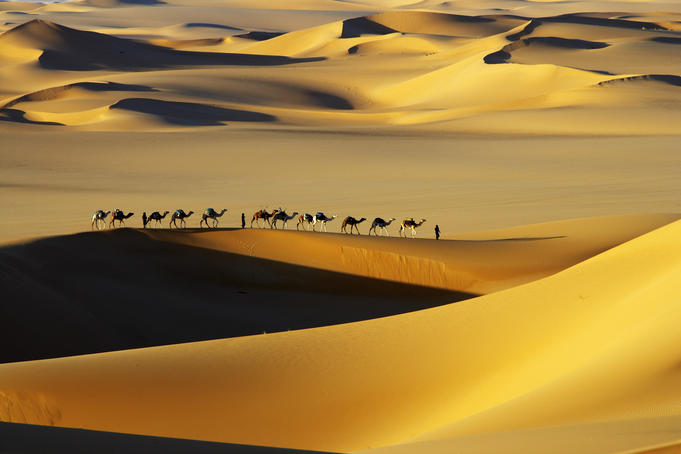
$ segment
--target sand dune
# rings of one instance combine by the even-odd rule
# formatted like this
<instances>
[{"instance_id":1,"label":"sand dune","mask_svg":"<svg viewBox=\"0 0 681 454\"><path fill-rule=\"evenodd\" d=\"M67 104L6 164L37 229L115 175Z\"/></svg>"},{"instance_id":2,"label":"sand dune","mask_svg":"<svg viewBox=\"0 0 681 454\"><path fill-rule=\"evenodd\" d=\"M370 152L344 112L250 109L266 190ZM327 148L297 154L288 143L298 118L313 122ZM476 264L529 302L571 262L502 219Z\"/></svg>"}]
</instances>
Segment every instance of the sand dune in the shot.
<instances>
[{"instance_id":1,"label":"sand dune","mask_svg":"<svg viewBox=\"0 0 681 454\"><path fill-rule=\"evenodd\" d=\"M675 222L603 253L555 275L525 285L451 305L401 315L350 324L232 339L3 365L0 381L7 404L3 420L53 424L137 433L273 446L348 451L408 442L423 441L536 427L614 421L677 415L672 399L678 387L678 319L674 295L678 289L678 237L681 224ZM666 443L679 436L676 432L654 431L620 440L619 449ZM167 414L162 423L151 416L160 412ZM423 452L438 444L422 444Z\"/></svg>"},{"instance_id":2,"label":"sand dune","mask_svg":"<svg viewBox=\"0 0 681 454\"><path fill-rule=\"evenodd\" d=\"M80 354L304 328L355 321L423 309L497 291L545 277L678 218L675 214L650 216L622 216L559 222L463 235L461 239L439 243L385 238L351 237L344 235L249 230L181 232L158 230L91 233L33 241L0 249L0 262L5 273L1 281L7 299L24 301L20 307L8 307L4 313L11 327L2 334L13 347L1 350L0 361L5 362ZM56 282L52 271L56 269L79 278ZM72 251L66 261L63 256L64 249ZM157 313L161 304L165 306L162 317ZM106 290L115 281L116 292ZM59 332L60 342L51 340ZM100 251L93 258L89 251Z\"/></svg>"},{"instance_id":3,"label":"sand dune","mask_svg":"<svg viewBox=\"0 0 681 454\"><path fill-rule=\"evenodd\" d=\"M508 133L559 133L592 134L593 117L601 117L600 132L608 134L670 134L676 130L665 126L681 115L673 103L661 110L656 87L641 86L635 92L623 90L615 96L632 108L624 119L602 105L601 83L629 77L663 76L668 78L681 76L681 65L675 57L677 34L673 26L675 15L635 15L591 13L545 15L538 17L503 14L465 15L433 11L396 10L338 20L295 30L249 29L240 24L226 24L191 22L155 29L106 29L106 33L117 33L120 37L74 29L37 18L5 32L0 38L0 55L15 67L0 73L0 79L11 83L13 75L24 73L13 91L0 94L14 99L47 89L45 79L62 80L65 84L106 81L142 85L164 91L158 101L173 103L215 104L217 109L252 110L275 117L274 126L287 127L298 125L395 128L403 125L430 130L476 132L484 130ZM224 121L170 121L148 108L144 111L147 121L119 110L105 114L72 106L71 116L50 116L55 109L46 104L39 110L18 106L3 115L6 120L48 122L105 130L175 128L179 126L222 125ZM167 90L168 82L181 80L186 69L199 66L189 85ZM309 102L304 93L320 93L339 102ZM101 98L97 108L109 107L124 99ZM673 100L680 96L675 85L662 90ZM153 35L146 43L126 38ZM258 119L245 121L257 127ZM162 4L149 9L163 10ZM185 33L185 39L172 38ZM669 122L658 121L664 115ZM589 92L588 99L579 92Z\"/></svg>"},{"instance_id":4,"label":"sand dune","mask_svg":"<svg viewBox=\"0 0 681 454\"><path fill-rule=\"evenodd\" d=\"M375 452L396 453L505 452L677 452L681 438L679 406L681 219L681 212L678 147L681 116L681 4L675 0L285 0L81 0L47 4L0 1L0 315L0 451L193 452ZM339 215L326 233L266 229L237 229L242 213L278 208ZM195 210L185 230L141 229L141 212ZM133 211L125 229L90 232L89 215L96 209ZM228 209L216 230L198 230L200 212L210 206ZM428 218L415 239L396 238L399 219ZM366 236L369 222L375 217L394 218L390 238ZM345 215L368 219L359 226L363 236L336 234ZM444 238L432 239L437 224Z\"/></svg>"}]
</instances>

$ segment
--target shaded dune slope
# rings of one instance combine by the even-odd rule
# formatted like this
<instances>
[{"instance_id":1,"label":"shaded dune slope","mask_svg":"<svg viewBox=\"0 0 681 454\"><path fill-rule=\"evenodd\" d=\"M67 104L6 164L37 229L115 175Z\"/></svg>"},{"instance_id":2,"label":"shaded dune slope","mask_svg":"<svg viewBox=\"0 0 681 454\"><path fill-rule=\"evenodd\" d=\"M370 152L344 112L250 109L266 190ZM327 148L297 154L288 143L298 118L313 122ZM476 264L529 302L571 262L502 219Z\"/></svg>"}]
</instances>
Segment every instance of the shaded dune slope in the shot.
<instances>
[{"instance_id":1,"label":"shaded dune slope","mask_svg":"<svg viewBox=\"0 0 681 454\"><path fill-rule=\"evenodd\" d=\"M78 71L105 70L133 70L160 69L169 67L201 65L205 66L226 65L281 65L313 60L296 60L285 57L236 54L180 51L145 43L92 32L78 30L38 19L35 19L0 35L0 45L9 44L16 47L29 46L43 51L39 58L40 65L46 69Z\"/></svg>"},{"instance_id":2,"label":"shaded dune slope","mask_svg":"<svg viewBox=\"0 0 681 454\"><path fill-rule=\"evenodd\" d=\"M48 360L0 365L0 383L10 412L1 418L39 424L49 417L53 424L163 436L171 436L261 445L343 451L536 427L643 418L680 417L674 398L680 383L681 335L676 328L681 321L676 298L681 282L680 222L675 222L614 248L552 276L514 288L450 305L357 323L240 338ZM678 433L661 431L646 440L650 444L670 442ZM160 412L167 415L162 424L154 421ZM641 447L633 444L618 449ZM430 445L421 444L424 453Z\"/></svg>"},{"instance_id":3,"label":"shaded dune slope","mask_svg":"<svg viewBox=\"0 0 681 454\"><path fill-rule=\"evenodd\" d=\"M421 309L471 297L470 293L460 291L397 283L339 272L219 251L214 248L199 248L156 239L141 232L122 230L104 233L89 233L50 239L0 249L0 279L7 301L21 301L16 305L3 305L3 313L10 326L0 334L9 347L0 350L0 361L5 362L88 353L306 328L378 317ZM211 236L235 236L237 242L248 241L238 232L212 232ZM192 235L172 232L170 236Z\"/></svg>"},{"instance_id":4,"label":"shaded dune slope","mask_svg":"<svg viewBox=\"0 0 681 454\"><path fill-rule=\"evenodd\" d=\"M171 438L152 437L108 432L102 432L79 429L72 429L31 425L11 423L0 423L0 436L2 440L2 448L15 454L32 454L48 452L96 452L102 454L119 454L123 452L130 454L145 454L151 452L176 453L221 454L313 454L317 451L312 451L219 443Z\"/></svg>"}]
</instances>

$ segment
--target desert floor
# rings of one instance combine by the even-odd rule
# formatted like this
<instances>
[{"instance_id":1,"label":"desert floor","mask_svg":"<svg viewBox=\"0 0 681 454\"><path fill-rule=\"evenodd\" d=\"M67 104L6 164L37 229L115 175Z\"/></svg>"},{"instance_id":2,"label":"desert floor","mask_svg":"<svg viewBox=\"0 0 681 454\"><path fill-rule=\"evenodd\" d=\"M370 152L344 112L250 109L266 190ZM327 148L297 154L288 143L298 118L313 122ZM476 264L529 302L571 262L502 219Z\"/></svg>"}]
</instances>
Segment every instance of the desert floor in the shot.
<instances>
[{"instance_id":1,"label":"desert floor","mask_svg":"<svg viewBox=\"0 0 681 454\"><path fill-rule=\"evenodd\" d=\"M0 2L0 331L0 451L33 453L86 447L92 452L374 452L378 453L613 452L673 452L681 448L681 236L681 5L678 1L377 0L355 1L311 0L86 0L57 3ZM239 228L259 209L335 215L326 232L296 231L297 215L283 229ZM142 228L141 214L179 210L193 211L184 228ZM118 208L133 214L122 228L92 231L92 212ZM398 238L399 222L406 218L425 219L414 239ZM198 228L206 207L227 210L216 229ZM375 217L394 218L389 237L366 236ZM361 236L338 233L345 216L368 219L359 225ZM434 225L440 226L444 239L434 241Z\"/></svg>"}]
</instances>

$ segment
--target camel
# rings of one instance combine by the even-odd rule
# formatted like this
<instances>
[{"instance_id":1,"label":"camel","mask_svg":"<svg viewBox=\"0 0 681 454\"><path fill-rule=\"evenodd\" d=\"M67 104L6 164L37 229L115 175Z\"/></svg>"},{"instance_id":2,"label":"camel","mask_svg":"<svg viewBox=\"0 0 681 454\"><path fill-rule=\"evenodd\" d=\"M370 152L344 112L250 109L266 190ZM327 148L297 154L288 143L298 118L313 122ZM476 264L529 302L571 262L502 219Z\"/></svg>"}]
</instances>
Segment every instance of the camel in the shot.
<instances>
[{"instance_id":1,"label":"camel","mask_svg":"<svg viewBox=\"0 0 681 454\"><path fill-rule=\"evenodd\" d=\"M295 229L299 230L299 227L302 223L304 230L308 230L307 229L306 225L310 225L312 224L314 220L314 216L308 213L304 213L306 214L301 214L298 218L298 222Z\"/></svg>"},{"instance_id":2,"label":"camel","mask_svg":"<svg viewBox=\"0 0 681 454\"><path fill-rule=\"evenodd\" d=\"M171 219L169 223L169 228L172 228L173 224L177 228L186 228L186 223L185 218L190 216L195 212L191 211L189 213L185 213L182 209L178 209L172 214ZM179 218L180 222L180 227L178 227L176 222Z\"/></svg>"},{"instance_id":3,"label":"camel","mask_svg":"<svg viewBox=\"0 0 681 454\"><path fill-rule=\"evenodd\" d=\"M124 220L129 218L133 216L135 214L131 212L127 214L127 215L122 212L124 211L117 209L113 211L109 225L110 227L115 228L115 221L119 221L119 226L124 225L125 225Z\"/></svg>"},{"instance_id":4,"label":"camel","mask_svg":"<svg viewBox=\"0 0 681 454\"><path fill-rule=\"evenodd\" d=\"M104 224L104 227L106 227L106 217L112 212L110 211L97 210L92 216L91 220L92 222L92 229L97 228L97 230L100 230L100 222Z\"/></svg>"},{"instance_id":5,"label":"camel","mask_svg":"<svg viewBox=\"0 0 681 454\"><path fill-rule=\"evenodd\" d=\"M251 224L251 228L254 221L255 221L257 226L260 227L259 220L262 219L271 227L271 225L270 218L276 214L279 210L274 209L272 213L269 213L265 210L260 210L254 213L252 217Z\"/></svg>"},{"instance_id":6,"label":"camel","mask_svg":"<svg viewBox=\"0 0 681 454\"><path fill-rule=\"evenodd\" d=\"M209 227L208 223L208 219L213 219L213 228L217 227L219 221L217 220L228 210L223 208L219 214L212 208L207 208L202 215L202 219L200 222L200 228L205 221L207 227Z\"/></svg>"},{"instance_id":7,"label":"camel","mask_svg":"<svg viewBox=\"0 0 681 454\"><path fill-rule=\"evenodd\" d=\"M314 217L313 219L312 226L313 231L315 231L315 226L317 222L321 223L320 231L322 231L327 232L326 225L327 222L334 220L337 216L338 215L334 215L330 217L328 217L323 213L321 212L317 212Z\"/></svg>"},{"instance_id":8,"label":"camel","mask_svg":"<svg viewBox=\"0 0 681 454\"><path fill-rule=\"evenodd\" d=\"M362 218L358 220L354 217L348 216L343 220L341 228L341 232L347 233L346 228L349 225L351 228L350 234L352 234L354 227L357 231L358 235L360 235L359 229L358 228L358 224L359 224L366 220L366 218L362 217Z\"/></svg>"},{"instance_id":9,"label":"camel","mask_svg":"<svg viewBox=\"0 0 681 454\"><path fill-rule=\"evenodd\" d=\"M375 235L377 235L376 228L378 228L384 232L386 236L390 236L387 228L396 218L391 218L387 221L379 217L378 217L373 220L370 230L369 228L369 234L370 236L373 229Z\"/></svg>"},{"instance_id":10,"label":"camel","mask_svg":"<svg viewBox=\"0 0 681 454\"><path fill-rule=\"evenodd\" d=\"M420 227L427 219L421 219L420 222L416 222L413 218L408 218L403 220L400 227L400 237L407 228L411 229L412 237L413 239L416 235L416 228ZM406 238L406 231L404 235Z\"/></svg>"},{"instance_id":11,"label":"camel","mask_svg":"<svg viewBox=\"0 0 681 454\"><path fill-rule=\"evenodd\" d=\"M286 229L287 225L287 221L292 219L298 215L300 213L296 212L293 212L293 214L289 216L286 212L285 210L281 210L272 216L271 228L277 228L276 226L276 222L278 221L282 221L283 223L283 228Z\"/></svg>"},{"instance_id":12,"label":"camel","mask_svg":"<svg viewBox=\"0 0 681 454\"><path fill-rule=\"evenodd\" d=\"M161 222L169 213L169 211L165 211L162 216L159 211L155 211L150 214L147 218L147 223L148 225L151 221L155 221L156 224L161 224L162 227L162 222Z\"/></svg>"}]
</instances>

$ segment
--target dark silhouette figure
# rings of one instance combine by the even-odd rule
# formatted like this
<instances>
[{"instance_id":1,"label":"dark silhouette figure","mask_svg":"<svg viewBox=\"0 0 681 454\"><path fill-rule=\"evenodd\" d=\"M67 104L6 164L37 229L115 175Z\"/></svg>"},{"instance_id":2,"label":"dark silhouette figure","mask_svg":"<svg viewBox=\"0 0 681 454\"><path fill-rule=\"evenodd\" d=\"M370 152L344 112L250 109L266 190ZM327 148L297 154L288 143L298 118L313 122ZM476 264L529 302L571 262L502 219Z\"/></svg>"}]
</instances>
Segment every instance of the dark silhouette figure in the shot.
<instances>
[{"instance_id":1,"label":"dark silhouette figure","mask_svg":"<svg viewBox=\"0 0 681 454\"><path fill-rule=\"evenodd\" d=\"M435 228L435 232L436 240L439 240L440 236L440 230L439 225L436 225Z\"/></svg>"},{"instance_id":2,"label":"dark silhouette figure","mask_svg":"<svg viewBox=\"0 0 681 454\"><path fill-rule=\"evenodd\" d=\"M242 212L241 217L241 228L244 229L246 224L245 215L246 214Z\"/></svg>"},{"instance_id":3,"label":"dark silhouette figure","mask_svg":"<svg viewBox=\"0 0 681 454\"><path fill-rule=\"evenodd\" d=\"M143 212L142 218L143 222L143 228L146 228L146 226L148 222L148 220L146 212Z\"/></svg>"}]
</instances>

